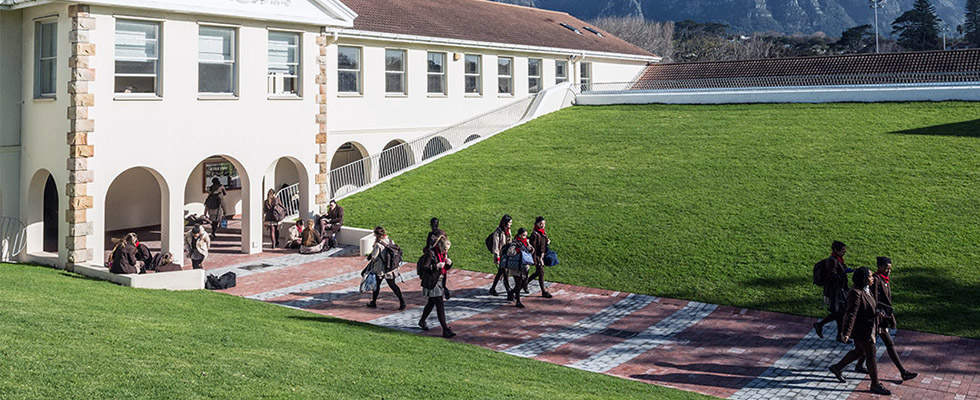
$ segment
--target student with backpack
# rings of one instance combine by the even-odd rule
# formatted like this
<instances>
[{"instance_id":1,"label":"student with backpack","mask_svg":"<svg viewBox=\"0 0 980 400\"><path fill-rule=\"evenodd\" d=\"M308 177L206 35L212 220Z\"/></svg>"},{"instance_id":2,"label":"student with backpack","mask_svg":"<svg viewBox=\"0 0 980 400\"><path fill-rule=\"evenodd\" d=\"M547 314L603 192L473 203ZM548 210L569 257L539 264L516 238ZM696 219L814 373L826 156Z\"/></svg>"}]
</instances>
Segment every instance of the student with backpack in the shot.
<instances>
[{"instance_id":1,"label":"student with backpack","mask_svg":"<svg viewBox=\"0 0 980 400\"><path fill-rule=\"evenodd\" d=\"M430 219L430 231L427 235L426 241L426 245L423 251L428 248L432 247L440 237L448 237L447 233L443 230L439 228L439 219L434 217ZM443 275L443 281L444 297L447 301L451 298L451 294L446 284L447 275Z\"/></svg>"},{"instance_id":2,"label":"student with backpack","mask_svg":"<svg viewBox=\"0 0 980 400\"><path fill-rule=\"evenodd\" d=\"M486 245L492 256L493 263L498 267L497 272L489 292L493 296L498 296L496 289L499 279L503 278L504 286L509 301L513 300L507 269L500 261L503 248L512 241L510 231L512 224L512 218L506 214L501 218L497 228L485 239Z\"/></svg>"},{"instance_id":3,"label":"student with backpack","mask_svg":"<svg viewBox=\"0 0 980 400\"><path fill-rule=\"evenodd\" d=\"M878 316L878 329L876 333L885 345L889 357L897 368L903 381L914 379L919 374L906 370L895 348L889 329L897 329L897 323L893 309L890 282L892 267L890 257L877 257L877 270L874 275L874 281L870 288L870 294L876 299ZM864 368L867 358L862 356L856 364L855 371L861 373L869 373L869 368Z\"/></svg>"},{"instance_id":4,"label":"student with backpack","mask_svg":"<svg viewBox=\"0 0 980 400\"><path fill-rule=\"evenodd\" d=\"M508 298L513 297L516 301L515 307L519 308L525 308L520 299L521 290L526 287L528 269L528 265L533 264L533 250L528 239L528 234L526 228L519 228L513 242L504 248L502 262L509 270L509 274L514 277L515 284Z\"/></svg>"},{"instance_id":5,"label":"student with backpack","mask_svg":"<svg viewBox=\"0 0 980 400\"><path fill-rule=\"evenodd\" d=\"M524 283L524 292L528 292L527 287L528 283L537 277L541 291L541 296L545 298L552 298L552 296L546 289L544 285L544 257L549 251L550 240L547 235L545 229L546 222L543 216L538 216L535 222L534 231L531 235L529 240L532 248L534 257L535 271Z\"/></svg>"},{"instance_id":6,"label":"student with backpack","mask_svg":"<svg viewBox=\"0 0 980 400\"><path fill-rule=\"evenodd\" d=\"M846 303L838 340L844 343L853 336L855 348L846 354L844 358L837 363L830 366L829 369L841 384L846 382L842 375L843 368L847 365L863 356L867 358L868 369L871 381L870 392L886 396L892 393L880 384L877 370L875 340L878 318L876 309L877 304L869 289L875 278L867 267L861 267L853 275L853 288L846 294Z\"/></svg>"},{"instance_id":7,"label":"student with backpack","mask_svg":"<svg viewBox=\"0 0 980 400\"><path fill-rule=\"evenodd\" d=\"M853 271L845 265L844 258L846 251L846 244L835 240L832 244L832 254L827 258L817 263L814 267L814 283L823 287L824 302L830 314L822 320L812 324L819 338L823 338L823 326L831 321L836 321L839 339L841 335L847 289L847 274Z\"/></svg>"},{"instance_id":8,"label":"student with backpack","mask_svg":"<svg viewBox=\"0 0 980 400\"><path fill-rule=\"evenodd\" d=\"M369 262L366 272L375 274L378 279L378 283L375 287L372 295L372 299L366 306L370 308L376 308L381 286L380 281L383 279L388 285L399 300L399 310L404 310L406 306L402 293L395 280L401 276L398 269L401 258L401 251L387 235L385 228L378 226L374 229L375 241L372 252L368 257ZM397 251L397 262L392 258L395 251Z\"/></svg>"},{"instance_id":9,"label":"student with backpack","mask_svg":"<svg viewBox=\"0 0 980 400\"><path fill-rule=\"evenodd\" d=\"M435 307L439 322L443 330L442 334L443 338L453 338L455 334L448 325L445 309L444 291L440 281L452 267L452 261L448 256L448 251L451 246L449 239L445 236L440 236L432 246L426 249L417 264L417 270L421 281L422 295L428 299L418 324L423 331L428 331L427 318Z\"/></svg>"},{"instance_id":10,"label":"student with backpack","mask_svg":"<svg viewBox=\"0 0 980 400\"><path fill-rule=\"evenodd\" d=\"M211 224L212 229L210 238L216 238L218 229L222 220L227 213L224 203L224 199L227 194L225 187L220 182L220 180L215 176L212 180L212 184L208 190L208 195L205 201L206 216Z\"/></svg>"}]
</instances>

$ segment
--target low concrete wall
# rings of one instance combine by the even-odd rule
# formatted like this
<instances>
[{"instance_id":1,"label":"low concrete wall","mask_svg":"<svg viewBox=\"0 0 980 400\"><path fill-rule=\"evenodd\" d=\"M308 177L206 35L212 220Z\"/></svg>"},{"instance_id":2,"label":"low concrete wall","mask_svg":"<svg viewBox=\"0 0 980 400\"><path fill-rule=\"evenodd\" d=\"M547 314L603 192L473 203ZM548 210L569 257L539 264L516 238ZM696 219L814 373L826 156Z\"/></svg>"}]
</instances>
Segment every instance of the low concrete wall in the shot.
<instances>
[{"instance_id":1,"label":"low concrete wall","mask_svg":"<svg viewBox=\"0 0 980 400\"><path fill-rule=\"evenodd\" d=\"M895 102L918 101L980 101L980 83L957 83L953 84L885 85L877 85L837 87L793 87L771 88L721 89L613 92L601 93L581 93L576 96L576 105L652 104L727 104L750 103L822 103L845 102Z\"/></svg>"},{"instance_id":2,"label":"low concrete wall","mask_svg":"<svg viewBox=\"0 0 980 400\"><path fill-rule=\"evenodd\" d=\"M374 239L373 230L369 229L357 228L343 226L338 234L337 240L340 245L359 246L361 256L369 254L374 243Z\"/></svg>"},{"instance_id":3,"label":"low concrete wall","mask_svg":"<svg viewBox=\"0 0 980 400\"><path fill-rule=\"evenodd\" d=\"M125 286L148 289L181 290L197 290L204 289L205 277L205 270L201 269L169 272L161 272L149 274L112 274L107 268L89 265L80 265L75 267L75 272L82 275L104 280Z\"/></svg>"}]
</instances>

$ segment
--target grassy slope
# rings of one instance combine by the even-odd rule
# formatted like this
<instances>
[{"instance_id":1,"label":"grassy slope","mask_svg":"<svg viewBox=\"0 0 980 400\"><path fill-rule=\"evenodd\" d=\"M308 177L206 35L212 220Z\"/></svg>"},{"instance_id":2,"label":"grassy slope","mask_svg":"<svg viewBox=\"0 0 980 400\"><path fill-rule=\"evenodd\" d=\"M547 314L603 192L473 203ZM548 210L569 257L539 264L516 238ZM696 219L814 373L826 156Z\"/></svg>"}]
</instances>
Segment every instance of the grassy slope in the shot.
<instances>
[{"instance_id":1,"label":"grassy slope","mask_svg":"<svg viewBox=\"0 0 980 400\"><path fill-rule=\"evenodd\" d=\"M518 358L472 346L354 323L231 296L201 291L176 293L130 289L45 268L0 264L0 398L322 398L355 399L378 398L476 399L495 398L639 398L696 399L704 396Z\"/></svg>"},{"instance_id":2,"label":"grassy slope","mask_svg":"<svg viewBox=\"0 0 980 400\"><path fill-rule=\"evenodd\" d=\"M525 125L343 201L350 226L385 225L395 240L414 250L421 246L429 217L439 216L454 242L453 256L460 268L493 271L483 240L505 212L515 216L515 227L531 227L534 216L545 215L562 264L549 271L548 280L804 315L823 315L818 289L809 282L813 263L829 254L829 243L837 238L848 245L851 266L872 266L875 256L888 255L894 260L894 292L900 326L904 328L980 338L980 260L980 206L980 105L965 103L885 104L666 106L575 107Z\"/></svg>"}]
</instances>

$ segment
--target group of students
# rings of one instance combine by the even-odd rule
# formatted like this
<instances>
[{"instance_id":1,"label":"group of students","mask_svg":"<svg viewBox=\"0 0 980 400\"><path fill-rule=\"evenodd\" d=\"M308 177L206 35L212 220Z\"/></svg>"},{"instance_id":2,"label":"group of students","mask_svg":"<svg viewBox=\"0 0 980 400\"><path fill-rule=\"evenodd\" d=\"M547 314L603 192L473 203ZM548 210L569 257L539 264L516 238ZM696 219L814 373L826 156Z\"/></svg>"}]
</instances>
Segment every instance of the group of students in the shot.
<instances>
[{"instance_id":1,"label":"group of students","mask_svg":"<svg viewBox=\"0 0 980 400\"><path fill-rule=\"evenodd\" d=\"M300 254L311 254L325 251L337 246L336 236L340 231L343 224L344 210L332 199L328 205L328 212L324 215L305 220L298 220L288 230L282 247L289 249L299 249ZM282 221L269 220L270 210L275 208L266 206L266 220L270 227L270 235L272 239L272 248L280 247L279 225ZM269 198L278 201L274 195ZM271 200L267 200L267 206Z\"/></svg>"},{"instance_id":2,"label":"group of students","mask_svg":"<svg viewBox=\"0 0 980 400\"><path fill-rule=\"evenodd\" d=\"M490 290L490 295L497 296L496 286L503 277L508 301L516 301L515 305L519 308L525 307L521 301L521 293L529 293L528 282L538 279L542 297L552 298L544 284L544 269L547 264L545 255L554 255L549 246L550 242L545 229L546 222L543 217L537 217L533 233L529 234L525 228L520 228L515 236L511 235L512 217L504 215L496 229L487 239L487 245L498 271ZM421 256L416 265L423 296L427 299L418 326L426 332L429 328L426 320L435 309L444 338L454 338L455 334L448 325L445 310L445 300L451 299L451 292L447 286L447 274L453 267L453 262L448 255L451 243L446 232L439 228L439 219L432 218ZM401 259L401 250L389 237L384 227L378 225L374 230L375 242L368 257L368 264L362 272L362 277L377 282L367 286L372 292L372 297L367 307L376 309L382 281L388 285L399 301L399 310L404 310L406 306L403 294L396 281L401 275L398 269ZM535 265L535 272L528 278L529 265ZM513 288L509 282L509 277L515 278Z\"/></svg>"},{"instance_id":3,"label":"group of students","mask_svg":"<svg viewBox=\"0 0 980 400\"><path fill-rule=\"evenodd\" d=\"M180 266L173 263L173 257L171 253L159 252L154 256L146 244L140 243L136 234L131 232L122 239L117 240L106 261L105 265L111 273L120 274L142 274L148 271L165 272L181 270Z\"/></svg>"},{"instance_id":4,"label":"group of students","mask_svg":"<svg viewBox=\"0 0 980 400\"><path fill-rule=\"evenodd\" d=\"M912 380L919 374L906 370L894 346L889 330L897 328L891 293L892 262L888 257L876 257L877 270L873 273L866 266L853 270L848 268L844 260L846 245L836 240L832 245L832 255L814 265L814 283L823 287L824 302L830 314L820 321L813 324L817 336L823 338L823 326L832 321L836 322L838 330L837 340L849 344L853 338L854 347L837 363L828 368L841 383L847 382L842 376L843 368L857 360L855 371L869 375L871 380L871 392L882 395L891 395L890 391L880 384L877 367L876 342L879 337L885 345L888 355L899 370L902 380ZM847 274L853 272L851 287L848 291Z\"/></svg>"}]
</instances>

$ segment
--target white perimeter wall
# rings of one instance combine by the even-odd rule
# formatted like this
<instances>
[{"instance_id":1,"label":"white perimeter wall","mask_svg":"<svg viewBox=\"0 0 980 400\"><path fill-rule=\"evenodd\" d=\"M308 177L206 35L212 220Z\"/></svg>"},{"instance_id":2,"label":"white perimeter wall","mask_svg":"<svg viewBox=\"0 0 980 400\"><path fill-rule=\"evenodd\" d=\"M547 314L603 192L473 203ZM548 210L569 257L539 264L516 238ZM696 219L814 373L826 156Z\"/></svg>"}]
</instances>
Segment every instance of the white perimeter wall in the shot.
<instances>
[{"instance_id":1,"label":"white perimeter wall","mask_svg":"<svg viewBox=\"0 0 980 400\"><path fill-rule=\"evenodd\" d=\"M575 104L582 105L647 104L725 104L748 103L820 103L843 102L894 102L917 101L949 101L953 100L980 101L980 83L965 83L961 84L933 84L853 87L789 88L733 89L649 92L578 94Z\"/></svg>"}]
</instances>

